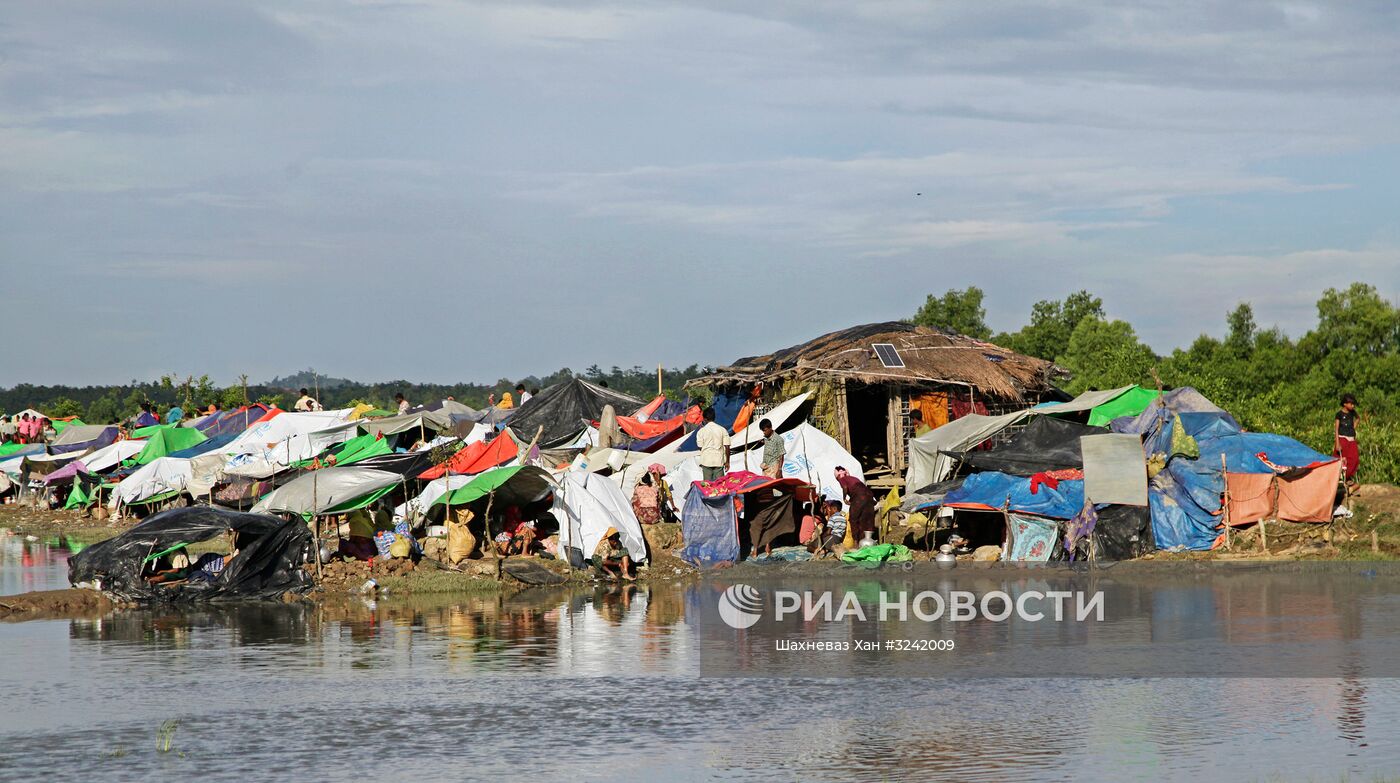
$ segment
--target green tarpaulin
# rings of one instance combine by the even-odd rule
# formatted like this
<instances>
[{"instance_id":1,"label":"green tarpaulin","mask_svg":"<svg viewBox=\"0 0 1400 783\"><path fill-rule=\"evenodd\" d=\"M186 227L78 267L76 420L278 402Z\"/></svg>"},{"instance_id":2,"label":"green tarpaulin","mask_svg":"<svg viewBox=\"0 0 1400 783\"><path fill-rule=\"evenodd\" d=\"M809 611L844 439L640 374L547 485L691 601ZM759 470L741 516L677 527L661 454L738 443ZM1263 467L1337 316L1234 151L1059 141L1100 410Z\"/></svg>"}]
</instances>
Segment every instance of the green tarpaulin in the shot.
<instances>
[{"instance_id":1,"label":"green tarpaulin","mask_svg":"<svg viewBox=\"0 0 1400 783\"><path fill-rule=\"evenodd\" d=\"M25 447L25 445L17 442L10 442L6 443L0 444L0 457L7 456L16 452Z\"/></svg>"},{"instance_id":2,"label":"green tarpaulin","mask_svg":"<svg viewBox=\"0 0 1400 783\"><path fill-rule=\"evenodd\" d=\"M69 425L85 426L85 423L79 419L74 419L70 421L53 420L51 423L56 433L61 434Z\"/></svg>"},{"instance_id":3,"label":"green tarpaulin","mask_svg":"<svg viewBox=\"0 0 1400 783\"><path fill-rule=\"evenodd\" d=\"M148 438L160 431L173 428L176 425L159 424L138 428L132 431L129 437L132 439L141 439Z\"/></svg>"},{"instance_id":4,"label":"green tarpaulin","mask_svg":"<svg viewBox=\"0 0 1400 783\"><path fill-rule=\"evenodd\" d=\"M192 447L206 440L204 433L192 428L178 428L172 427L158 430L148 437L145 447L134 459L135 464L144 465L168 454Z\"/></svg>"},{"instance_id":5,"label":"green tarpaulin","mask_svg":"<svg viewBox=\"0 0 1400 783\"><path fill-rule=\"evenodd\" d=\"M65 510L70 510L84 507L91 502L91 497L84 490L81 481L74 481L72 488L64 506Z\"/></svg>"},{"instance_id":6,"label":"green tarpaulin","mask_svg":"<svg viewBox=\"0 0 1400 783\"><path fill-rule=\"evenodd\" d=\"M372 434L366 434L348 440L331 450L330 454L335 457L334 466L343 466L376 456L391 453L392 449L386 439ZM305 460L296 464L296 467L303 468L312 465L315 460ZM322 464L329 464L323 457Z\"/></svg>"},{"instance_id":7,"label":"green tarpaulin","mask_svg":"<svg viewBox=\"0 0 1400 783\"><path fill-rule=\"evenodd\" d=\"M867 546L857 550L843 554L841 559L845 562L852 563L866 567L874 567L885 562L907 562L912 560L912 555L906 545L883 543Z\"/></svg>"},{"instance_id":8,"label":"green tarpaulin","mask_svg":"<svg viewBox=\"0 0 1400 783\"><path fill-rule=\"evenodd\" d=\"M1105 426L1114 419L1126 416L1136 416L1144 411L1161 395L1161 391L1145 389L1139 386L1134 386L1117 397L1092 409L1088 421L1089 426Z\"/></svg>"},{"instance_id":9,"label":"green tarpaulin","mask_svg":"<svg viewBox=\"0 0 1400 783\"><path fill-rule=\"evenodd\" d=\"M433 504L449 503L454 506L473 502L494 492L496 504L521 506L544 499L555 486L547 471L534 466L513 466L490 470L481 474L468 483L438 498Z\"/></svg>"}]
</instances>

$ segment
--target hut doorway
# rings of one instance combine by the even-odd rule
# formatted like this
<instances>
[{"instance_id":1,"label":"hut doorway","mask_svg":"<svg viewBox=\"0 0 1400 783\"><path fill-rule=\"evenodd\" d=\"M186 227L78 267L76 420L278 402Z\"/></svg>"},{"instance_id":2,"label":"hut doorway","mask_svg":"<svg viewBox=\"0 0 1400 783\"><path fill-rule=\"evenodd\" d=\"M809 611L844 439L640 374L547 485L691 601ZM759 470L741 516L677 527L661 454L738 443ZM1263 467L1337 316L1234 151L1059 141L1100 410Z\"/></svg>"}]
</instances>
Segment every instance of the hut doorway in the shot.
<instances>
[{"instance_id":1,"label":"hut doorway","mask_svg":"<svg viewBox=\"0 0 1400 783\"><path fill-rule=\"evenodd\" d=\"M850 438L850 453L859 460L867 475L877 468L886 468L890 466L887 431L889 420L889 392L886 386L865 384L847 380L846 399Z\"/></svg>"}]
</instances>

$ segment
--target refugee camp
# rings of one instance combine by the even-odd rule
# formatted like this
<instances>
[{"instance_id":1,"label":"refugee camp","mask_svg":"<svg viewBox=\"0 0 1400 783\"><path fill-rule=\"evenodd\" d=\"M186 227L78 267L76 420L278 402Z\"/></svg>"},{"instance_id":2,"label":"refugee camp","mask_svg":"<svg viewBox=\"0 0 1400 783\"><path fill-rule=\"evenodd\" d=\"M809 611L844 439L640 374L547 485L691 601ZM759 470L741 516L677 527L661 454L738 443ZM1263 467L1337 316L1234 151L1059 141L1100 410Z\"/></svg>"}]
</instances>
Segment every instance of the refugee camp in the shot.
<instances>
[{"instance_id":1,"label":"refugee camp","mask_svg":"<svg viewBox=\"0 0 1400 783\"><path fill-rule=\"evenodd\" d=\"M982 0L585 0L0 0L0 705L0 781L105 781L853 783L920 782L1384 783L1400 775L1400 321L1400 0L986 2Z\"/></svg>"},{"instance_id":2,"label":"refugee camp","mask_svg":"<svg viewBox=\"0 0 1400 783\"><path fill-rule=\"evenodd\" d=\"M134 601L171 601L280 596L321 589L376 588L375 574L424 568L539 586L572 580L636 581L663 561L666 574L696 574L735 563L969 563L1110 562L1194 552L1270 552L1269 525L1274 523L1273 551L1297 550L1301 540L1358 537L1351 524L1357 462L1353 424L1326 454L1282 434L1251 431L1196 388L1132 385L1069 394L1073 373L1060 365L942 327L894 320L851 327L696 373L668 396L659 373L656 393L646 399L576 376L533 391L523 384L478 409L451 398L412 402L400 391L381 404L327 409L312 388L299 388L288 410L267 403L143 405L129 419L103 424L26 409L8 417L0 474L5 504L78 513L118 532L70 561L70 583ZM191 548L212 539L220 545L202 553Z\"/></svg>"}]
</instances>

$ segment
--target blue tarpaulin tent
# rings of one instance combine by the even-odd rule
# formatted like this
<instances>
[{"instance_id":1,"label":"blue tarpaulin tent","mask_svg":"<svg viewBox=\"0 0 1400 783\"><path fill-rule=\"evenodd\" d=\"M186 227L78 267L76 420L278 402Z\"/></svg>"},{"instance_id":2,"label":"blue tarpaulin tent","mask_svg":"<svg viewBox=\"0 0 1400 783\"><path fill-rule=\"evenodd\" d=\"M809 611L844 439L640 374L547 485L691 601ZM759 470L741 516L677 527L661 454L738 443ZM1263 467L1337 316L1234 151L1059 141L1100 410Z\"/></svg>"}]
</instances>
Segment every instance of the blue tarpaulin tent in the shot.
<instances>
[{"instance_id":1,"label":"blue tarpaulin tent","mask_svg":"<svg viewBox=\"0 0 1400 783\"><path fill-rule=\"evenodd\" d=\"M1063 519L1071 519L1084 507L1084 481L1068 480L1059 481L1056 490L1042 484L1033 495L1030 489L1031 479L992 471L970 475L960 487L948 493L942 502L946 505L974 504L1000 509L1009 504L1010 511Z\"/></svg>"}]
</instances>

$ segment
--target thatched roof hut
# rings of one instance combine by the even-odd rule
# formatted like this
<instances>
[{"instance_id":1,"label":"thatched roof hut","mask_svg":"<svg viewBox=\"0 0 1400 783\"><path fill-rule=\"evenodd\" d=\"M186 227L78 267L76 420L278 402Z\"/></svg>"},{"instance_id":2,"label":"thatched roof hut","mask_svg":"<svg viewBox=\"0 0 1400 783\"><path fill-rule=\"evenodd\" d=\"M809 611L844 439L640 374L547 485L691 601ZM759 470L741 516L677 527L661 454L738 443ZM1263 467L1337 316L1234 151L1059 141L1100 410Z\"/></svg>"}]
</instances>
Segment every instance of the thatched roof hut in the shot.
<instances>
[{"instance_id":1,"label":"thatched roof hut","mask_svg":"<svg viewBox=\"0 0 1400 783\"><path fill-rule=\"evenodd\" d=\"M1028 407L1059 394L1053 382L1067 374L1053 363L1017 353L994 344L941 329L902 322L884 322L846 328L767 355L742 358L688 383L687 387L709 387L718 393L745 395L761 383L763 399L772 403L806 390L814 393L813 421L854 454L875 465L883 464L902 474L910 431L909 410L921 409L925 421L934 427L968 412L1002 412Z\"/></svg>"}]
</instances>

